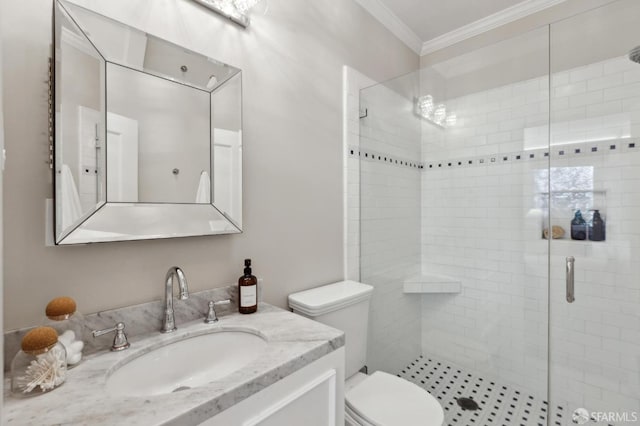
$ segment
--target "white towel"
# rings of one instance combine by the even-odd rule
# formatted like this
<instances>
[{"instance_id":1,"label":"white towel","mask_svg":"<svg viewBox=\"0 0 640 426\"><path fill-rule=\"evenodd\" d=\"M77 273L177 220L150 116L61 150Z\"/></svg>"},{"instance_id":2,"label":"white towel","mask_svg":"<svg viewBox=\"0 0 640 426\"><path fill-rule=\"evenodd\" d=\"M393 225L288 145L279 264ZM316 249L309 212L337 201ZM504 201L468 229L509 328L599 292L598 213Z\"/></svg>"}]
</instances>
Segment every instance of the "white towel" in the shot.
<instances>
[{"instance_id":1,"label":"white towel","mask_svg":"<svg viewBox=\"0 0 640 426\"><path fill-rule=\"evenodd\" d=\"M200 177L196 195L195 203L203 203L210 204L210 179L209 175L206 171L202 171Z\"/></svg>"},{"instance_id":2,"label":"white towel","mask_svg":"<svg viewBox=\"0 0 640 426\"><path fill-rule=\"evenodd\" d=\"M61 178L62 218L62 229L66 229L77 221L82 215L82 209L78 192L70 168L65 164L62 165L60 180Z\"/></svg>"}]
</instances>

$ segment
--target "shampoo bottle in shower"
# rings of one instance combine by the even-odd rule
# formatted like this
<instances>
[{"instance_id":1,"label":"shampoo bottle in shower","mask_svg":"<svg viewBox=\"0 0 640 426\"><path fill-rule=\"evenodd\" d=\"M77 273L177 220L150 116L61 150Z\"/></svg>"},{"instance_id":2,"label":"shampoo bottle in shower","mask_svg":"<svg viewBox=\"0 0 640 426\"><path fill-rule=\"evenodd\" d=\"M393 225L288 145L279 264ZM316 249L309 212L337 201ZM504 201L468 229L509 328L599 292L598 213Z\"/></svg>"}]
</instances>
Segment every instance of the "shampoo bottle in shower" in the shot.
<instances>
[{"instance_id":1,"label":"shampoo bottle in shower","mask_svg":"<svg viewBox=\"0 0 640 426\"><path fill-rule=\"evenodd\" d=\"M576 240L586 240L587 236L587 226L586 222L583 218L580 210L577 210L574 218L571 222L571 239Z\"/></svg>"},{"instance_id":2,"label":"shampoo bottle in shower","mask_svg":"<svg viewBox=\"0 0 640 426\"><path fill-rule=\"evenodd\" d=\"M245 259L244 275L239 278L238 285L238 292L239 312L243 314L249 314L257 312L257 278L252 275L251 263L251 259Z\"/></svg>"},{"instance_id":3,"label":"shampoo bottle in shower","mask_svg":"<svg viewBox=\"0 0 640 426\"><path fill-rule=\"evenodd\" d=\"M589 224L589 240L596 241L605 241L605 223L600 214L598 210L594 210L593 218Z\"/></svg>"}]
</instances>

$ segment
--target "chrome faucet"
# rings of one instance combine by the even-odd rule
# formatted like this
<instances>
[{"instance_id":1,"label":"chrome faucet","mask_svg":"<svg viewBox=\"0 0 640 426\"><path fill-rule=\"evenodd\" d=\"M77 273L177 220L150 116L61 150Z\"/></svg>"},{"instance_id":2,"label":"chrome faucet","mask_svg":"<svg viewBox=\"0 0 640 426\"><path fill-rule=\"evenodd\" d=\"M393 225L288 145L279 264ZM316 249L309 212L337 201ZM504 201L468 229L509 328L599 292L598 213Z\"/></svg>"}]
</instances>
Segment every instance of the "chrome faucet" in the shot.
<instances>
[{"instance_id":1,"label":"chrome faucet","mask_svg":"<svg viewBox=\"0 0 640 426\"><path fill-rule=\"evenodd\" d=\"M169 269L166 275L165 282L165 312L163 324L161 330L162 333L167 333L175 331L176 329L173 304L173 286L174 276L177 277L180 291L179 299L182 300L188 299L189 296L186 278L183 271L178 267L173 266Z\"/></svg>"}]
</instances>

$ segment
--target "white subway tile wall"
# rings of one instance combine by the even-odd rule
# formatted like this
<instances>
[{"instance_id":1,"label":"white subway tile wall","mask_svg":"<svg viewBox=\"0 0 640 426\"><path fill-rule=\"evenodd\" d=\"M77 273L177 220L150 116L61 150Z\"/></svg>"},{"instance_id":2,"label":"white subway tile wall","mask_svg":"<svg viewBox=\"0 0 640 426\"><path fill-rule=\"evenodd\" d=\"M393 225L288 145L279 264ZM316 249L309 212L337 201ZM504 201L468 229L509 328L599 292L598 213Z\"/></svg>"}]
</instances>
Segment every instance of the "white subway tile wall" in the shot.
<instances>
[{"instance_id":1,"label":"white subway tile wall","mask_svg":"<svg viewBox=\"0 0 640 426\"><path fill-rule=\"evenodd\" d=\"M422 209L422 272L447 275L462 280L461 294L422 296L422 351L513 384L541 397L547 393L547 274L551 271L551 356L552 396L595 411L640 411L640 261L640 222L636 208L640 202L640 66L620 57L551 75L551 150L546 149L549 137L549 77L538 78L446 101L448 110L456 112L459 123L443 132L424 122L422 134L422 157L425 167L421 173ZM601 208L607 223L606 242L581 242L569 240L569 225L574 208ZM564 239L552 242L550 269L547 264L548 241L541 238L551 197L551 221L566 231ZM570 305L565 302L565 256L576 257L576 302ZM551 196L548 192L549 158L551 163ZM562 192L577 188L581 193Z\"/></svg>"}]
</instances>

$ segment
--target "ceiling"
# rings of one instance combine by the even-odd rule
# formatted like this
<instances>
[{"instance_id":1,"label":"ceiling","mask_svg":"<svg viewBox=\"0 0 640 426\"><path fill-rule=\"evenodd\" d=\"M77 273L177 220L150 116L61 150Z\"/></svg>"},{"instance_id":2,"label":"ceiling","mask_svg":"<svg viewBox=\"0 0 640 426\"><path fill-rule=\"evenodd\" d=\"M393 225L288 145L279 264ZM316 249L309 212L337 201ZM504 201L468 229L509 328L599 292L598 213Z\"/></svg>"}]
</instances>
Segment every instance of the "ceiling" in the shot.
<instances>
[{"instance_id":1,"label":"ceiling","mask_svg":"<svg viewBox=\"0 0 640 426\"><path fill-rule=\"evenodd\" d=\"M436 2L416 0L380 0L399 18L424 42L435 38L493 14L523 1L520 0L449 0Z\"/></svg>"},{"instance_id":2,"label":"ceiling","mask_svg":"<svg viewBox=\"0 0 640 426\"><path fill-rule=\"evenodd\" d=\"M355 0L360 4L418 54L424 55L537 12L560 3L566 0Z\"/></svg>"}]
</instances>

